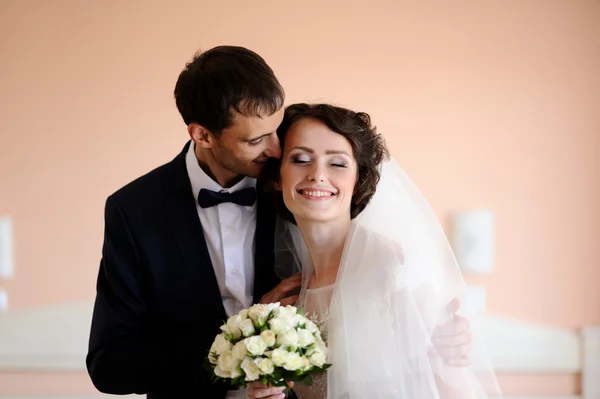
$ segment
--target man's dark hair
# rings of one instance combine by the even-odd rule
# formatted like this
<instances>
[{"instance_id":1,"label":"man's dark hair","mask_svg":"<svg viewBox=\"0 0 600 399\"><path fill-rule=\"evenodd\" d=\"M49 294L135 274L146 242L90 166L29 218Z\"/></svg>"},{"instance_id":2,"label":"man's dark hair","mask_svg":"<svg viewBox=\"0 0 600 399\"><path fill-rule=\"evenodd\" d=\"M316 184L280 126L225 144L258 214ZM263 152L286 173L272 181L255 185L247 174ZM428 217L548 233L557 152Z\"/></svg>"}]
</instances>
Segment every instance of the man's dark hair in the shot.
<instances>
[{"instance_id":1,"label":"man's dark hair","mask_svg":"<svg viewBox=\"0 0 600 399\"><path fill-rule=\"evenodd\" d=\"M186 125L196 123L204 127L216 135L233 124L234 116L233 111L245 116L259 116L270 115L283 107L285 96L284 91L272 70L261 56L248 49L236 46L218 46L207 51L196 54L191 62L187 63L185 68L180 74L174 92L177 107Z\"/></svg>"}]
</instances>

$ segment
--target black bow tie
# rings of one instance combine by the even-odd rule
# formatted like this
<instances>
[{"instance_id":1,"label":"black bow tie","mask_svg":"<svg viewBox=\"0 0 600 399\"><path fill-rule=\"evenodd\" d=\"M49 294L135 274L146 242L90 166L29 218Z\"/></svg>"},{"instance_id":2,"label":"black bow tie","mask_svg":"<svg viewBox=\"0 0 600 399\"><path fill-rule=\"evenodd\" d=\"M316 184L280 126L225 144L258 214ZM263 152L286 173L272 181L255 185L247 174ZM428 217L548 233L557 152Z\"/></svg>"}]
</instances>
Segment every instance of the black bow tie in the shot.
<instances>
[{"instance_id":1,"label":"black bow tie","mask_svg":"<svg viewBox=\"0 0 600 399\"><path fill-rule=\"evenodd\" d=\"M249 187L232 193L226 192L217 192L206 189L201 189L198 196L198 202L201 207L204 208L215 206L222 203L229 202L244 206L252 206L256 200L256 192L253 187Z\"/></svg>"}]
</instances>

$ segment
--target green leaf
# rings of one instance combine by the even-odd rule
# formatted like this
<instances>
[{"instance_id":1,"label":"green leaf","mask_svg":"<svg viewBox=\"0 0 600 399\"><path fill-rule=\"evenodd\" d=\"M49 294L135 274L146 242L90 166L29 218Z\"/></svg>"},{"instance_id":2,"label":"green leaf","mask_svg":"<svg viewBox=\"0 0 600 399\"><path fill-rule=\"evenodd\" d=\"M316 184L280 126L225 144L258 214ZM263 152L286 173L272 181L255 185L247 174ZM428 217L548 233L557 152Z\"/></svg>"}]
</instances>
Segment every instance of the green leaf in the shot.
<instances>
[{"instance_id":1,"label":"green leaf","mask_svg":"<svg viewBox=\"0 0 600 399\"><path fill-rule=\"evenodd\" d=\"M207 356L204 360L202 365L203 369L212 375L214 372L214 367L210 362Z\"/></svg>"},{"instance_id":2,"label":"green leaf","mask_svg":"<svg viewBox=\"0 0 600 399\"><path fill-rule=\"evenodd\" d=\"M279 367L276 367L274 373L272 374L275 379L281 379L283 376L283 369Z\"/></svg>"}]
</instances>

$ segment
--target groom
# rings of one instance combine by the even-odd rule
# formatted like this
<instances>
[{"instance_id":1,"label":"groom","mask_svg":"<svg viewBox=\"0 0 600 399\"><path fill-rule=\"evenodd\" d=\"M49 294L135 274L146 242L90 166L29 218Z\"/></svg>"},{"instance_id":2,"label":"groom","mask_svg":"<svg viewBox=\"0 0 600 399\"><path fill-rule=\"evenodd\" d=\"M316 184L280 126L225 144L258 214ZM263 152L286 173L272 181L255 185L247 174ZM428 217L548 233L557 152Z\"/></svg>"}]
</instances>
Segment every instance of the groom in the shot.
<instances>
[{"instance_id":1,"label":"groom","mask_svg":"<svg viewBox=\"0 0 600 399\"><path fill-rule=\"evenodd\" d=\"M97 390L113 394L147 394L149 399L176 398L229 398L244 397L243 391L228 391L225 386L211 383L209 374L202 370L203 361L220 326L227 317L256 302L295 301L287 294L300 286L301 280L296 275L280 282L273 269L274 207L256 182L268 158L282 156L276 130L283 118L284 91L271 69L260 56L245 48L223 46L214 48L195 57L180 74L174 93L178 109L187 127L191 140L172 161L131 182L107 198L105 209L105 231L87 359L88 372ZM449 363L466 362L469 340L464 318L444 327L440 347Z\"/></svg>"}]
</instances>

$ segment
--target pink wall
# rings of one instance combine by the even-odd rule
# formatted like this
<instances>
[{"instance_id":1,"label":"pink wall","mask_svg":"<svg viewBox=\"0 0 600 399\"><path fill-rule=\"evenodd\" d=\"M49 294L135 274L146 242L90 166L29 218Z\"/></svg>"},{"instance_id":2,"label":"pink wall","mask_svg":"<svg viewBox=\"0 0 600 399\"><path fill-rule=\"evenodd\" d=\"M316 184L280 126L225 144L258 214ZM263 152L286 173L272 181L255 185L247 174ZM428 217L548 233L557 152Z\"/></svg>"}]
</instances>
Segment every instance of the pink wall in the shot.
<instances>
[{"instance_id":1,"label":"pink wall","mask_svg":"<svg viewBox=\"0 0 600 399\"><path fill-rule=\"evenodd\" d=\"M402 1L368 1L238 2L233 11L226 11L232 2L180 1L165 2L131 1L82 2L65 0L52 2L4 0L0 6L0 215L12 215L15 225L15 279L0 283L8 291L11 309L92 298L102 242L102 214L105 197L123 184L171 158L178 152L188 136L173 103L172 92L178 73L196 49L234 43L250 47L266 57L287 90L288 101L329 101L370 112L395 155L427 196L443 222L458 208L489 207L497 212L497 267L492 275L468 280L485 285L489 294L488 312L573 328L600 321L600 265L597 249L600 233L600 1L594 0L544 0L434 3ZM18 378L0 374L0 386L16 388ZM568 378L562 390L575 390Z\"/></svg>"}]
</instances>

